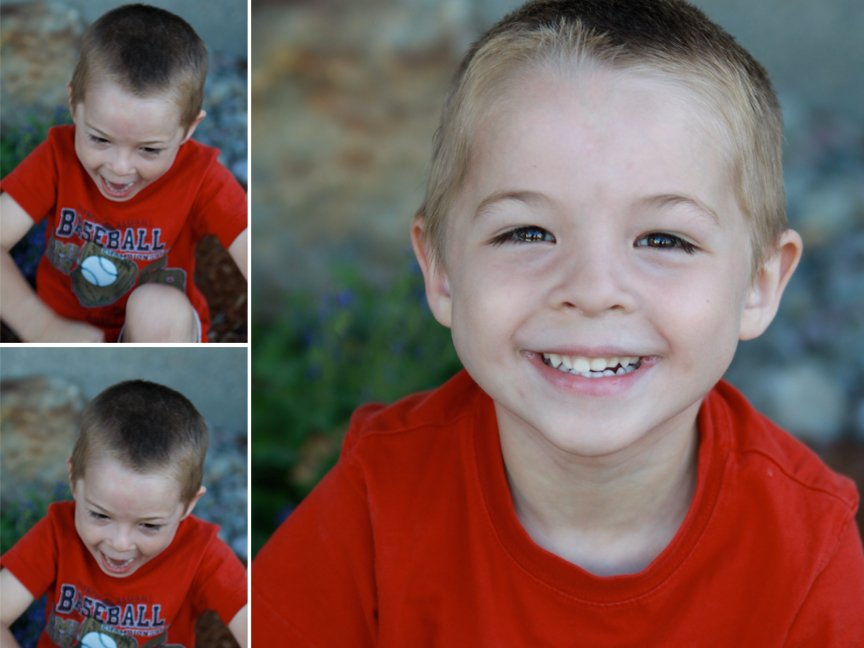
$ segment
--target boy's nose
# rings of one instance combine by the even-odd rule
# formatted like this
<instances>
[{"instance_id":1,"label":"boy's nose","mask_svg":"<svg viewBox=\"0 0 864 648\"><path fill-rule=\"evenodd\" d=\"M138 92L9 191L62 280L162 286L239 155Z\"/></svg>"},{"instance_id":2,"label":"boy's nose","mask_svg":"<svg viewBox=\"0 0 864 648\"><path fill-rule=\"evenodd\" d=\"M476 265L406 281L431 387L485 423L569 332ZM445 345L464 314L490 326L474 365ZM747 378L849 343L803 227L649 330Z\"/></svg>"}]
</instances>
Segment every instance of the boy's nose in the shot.
<instances>
[{"instance_id":1,"label":"boy's nose","mask_svg":"<svg viewBox=\"0 0 864 648\"><path fill-rule=\"evenodd\" d=\"M551 306L556 309L569 310L577 310L588 316L598 315L607 312L630 312L635 306L632 292L628 290L624 261L621 254L611 246L598 245L596 240L590 243L584 242L561 255L550 294Z\"/></svg>"},{"instance_id":2,"label":"boy's nose","mask_svg":"<svg viewBox=\"0 0 864 648\"><path fill-rule=\"evenodd\" d=\"M115 151L110 163L110 171L120 179L124 176L128 176L133 174L135 170L131 154L127 151L120 149Z\"/></svg>"},{"instance_id":3,"label":"boy's nose","mask_svg":"<svg viewBox=\"0 0 864 648\"><path fill-rule=\"evenodd\" d=\"M112 549L118 552L124 552L129 551L135 548L135 544L130 530L125 528L117 528L110 539L110 544Z\"/></svg>"}]
</instances>

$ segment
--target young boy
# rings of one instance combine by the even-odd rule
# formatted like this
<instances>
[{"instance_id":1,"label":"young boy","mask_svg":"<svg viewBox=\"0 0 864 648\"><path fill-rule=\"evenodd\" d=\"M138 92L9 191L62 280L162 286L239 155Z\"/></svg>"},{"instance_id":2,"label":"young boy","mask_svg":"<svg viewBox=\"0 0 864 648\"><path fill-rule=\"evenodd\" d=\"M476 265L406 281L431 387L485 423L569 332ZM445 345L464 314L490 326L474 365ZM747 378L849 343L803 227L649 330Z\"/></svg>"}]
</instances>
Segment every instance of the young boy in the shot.
<instances>
[{"instance_id":1,"label":"young boy","mask_svg":"<svg viewBox=\"0 0 864 648\"><path fill-rule=\"evenodd\" d=\"M47 515L0 559L2 646L17 646L8 627L35 599L48 591L47 626L39 641L40 648L52 646L113 646L119 648L171 646L194 647L194 624L204 610L216 610L242 647L246 645L247 610L246 575L241 562L217 536L218 527L189 515L206 489L201 484L209 433L205 421L190 402L178 392L158 384L137 380L119 383L103 391L87 407L71 458L68 463L73 501L51 504Z\"/></svg>"},{"instance_id":2,"label":"young boy","mask_svg":"<svg viewBox=\"0 0 864 648\"><path fill-rule=\"evenodd\" d=\"M779 105L765 72L731 37L682 0L549 0L530 3L495 26L467 54L450 88L436 140L426 200L410 229L432 312L451 332L465 371L434 392L412 396L389 407L365 406L355 413L337 465L260 551L252 568L255 645L330 646L853 646L864 642L864 555L854 520L859 498L851 481L829 471L810 451L759 414L722 378L739 340L757 337L768 327L801 254L801 238L785 224Z\"/></svg>"},{"instance_id":3,"label":"young boy","mask_svg":"<svg viewBox=\"0 0 864 648\"><path fill-rule=\"evenodd\" d=\"M87 30L72 81L68 85L73 126L52 127L46 140L0 184L0 238L2 267L0 316L27 341L52 342L171 342L205 341L210 319L207 303L193 282L195 245L206 233L216 234L246 277L247 245L247 212L245 192L217 159L218 151L189 139L206 113L201 108L208 58L204 43L184 20L162 9L143 5L126 5L104 14ZM46 250L37 272L37 294L31 289L7 252L34 224L47 216Z\"/></svg>"}]
</instances>

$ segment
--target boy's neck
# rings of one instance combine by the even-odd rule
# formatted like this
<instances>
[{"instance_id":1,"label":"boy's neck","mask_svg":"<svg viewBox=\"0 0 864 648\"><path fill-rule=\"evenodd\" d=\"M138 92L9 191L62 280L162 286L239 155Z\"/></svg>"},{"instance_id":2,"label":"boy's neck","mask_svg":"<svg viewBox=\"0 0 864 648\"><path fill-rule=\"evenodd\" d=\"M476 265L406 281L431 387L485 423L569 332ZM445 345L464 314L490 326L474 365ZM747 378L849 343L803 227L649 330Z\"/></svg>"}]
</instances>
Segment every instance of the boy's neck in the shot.
<instances>
[{"instance_id":1,"label":"boy's neck","mask_svg":"<svg viewBox=\"0 0 864 648\"><path fill-rule=\"evenodd\" d=\"M674 428L659 433L648 441L652 447L627 448L615 454L601 457L584 457L553 451L520 432L511 415L496 405L503 460L516 515L532 540L543 548L595 575L605 576L636 573L645 569L670 543L687 514L696 489L699 436L696 422L697 404L691 416Z\"/></svg>"}]
</instances>

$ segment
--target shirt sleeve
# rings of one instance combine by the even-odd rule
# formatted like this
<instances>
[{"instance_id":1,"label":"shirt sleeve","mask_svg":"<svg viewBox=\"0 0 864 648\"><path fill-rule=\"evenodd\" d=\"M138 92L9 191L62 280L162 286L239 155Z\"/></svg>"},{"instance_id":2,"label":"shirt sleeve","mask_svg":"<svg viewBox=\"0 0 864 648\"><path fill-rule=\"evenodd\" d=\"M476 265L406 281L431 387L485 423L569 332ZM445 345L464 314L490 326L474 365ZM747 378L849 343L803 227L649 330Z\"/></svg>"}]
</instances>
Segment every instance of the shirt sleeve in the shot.
<instances>
[{"instance_id":1,"label":"shirt sleeve","mask_svg":"<svg viewBox=\"0 0 864 648\"><path fill-rule=\"evenodd\" d=\"M839 648L858 645L864 638L864 551L860 535L855 522L851 519L843 534L837 550L821 573L816 579L792 623L788 637L784 644L788 648Z\"/></svg>"},{"instance_id":2,"label":"shirt sleeve","mask_svg":"<svg viewBox=\"0 0 864 648\"><path fill-rule=\"evenodd\" d=\"M215 234L224 248L228 249L238 235L248 228L248 211L246 194L235 178L218 160L214 160L208 169L195 200L192 211L195 217L196 240L207 234Z\"/></svg>"},{"instance_id":3,"label":"shirt sleeve","mask_svg":"<svg viewBox=\"0 0 864 648\"><path fill-rule=\"evenodd\" d=\"M280 527L258 554L252 566L252 595L253 645L285 645L322 648L349 646L360 648L377 645L377 599L375 583L372 527L365 495L347 476L344 456Z\"/></svg>"},{"instance_id":4,"label":"shirt sleeve","mask_svg":"<svg viewBox=\"0 0 864 648\"><path fill-rule=\"evenodd\" d=\"M247 604L248 599L246 571L237 557L221 539L214 537L210 543L198 569L193 587L196 596L195 607L202 612L207 609L215 611L223 622L227 625L241 608Z\"/></svg>"},{"instance_id":5,"label":"shirt sleeve","mask_svg":"<svg viewBox=\"0 0 864 648\"><path fill-rule=\"evenodd\" d=\"M10 173L0 182L0 190L9 194L37 224L53 210L57 201L58 185L57 159L52 141L52 135L49 131L49 138L41 143Z\"/></svg>"},{"instance_id":6,"label":"shirt sleeve","mask_svg":"<svg viewBox=\"0 0 864 648\"><path fill-rule=\"evenodd\" d=\"M58 566L58 543L54 525L49 515L40 520L8 551L0 558L0 565L10 571L27 589L35 599L40 598L49 588L56 578Z\"/></svg>"}]
</instances>

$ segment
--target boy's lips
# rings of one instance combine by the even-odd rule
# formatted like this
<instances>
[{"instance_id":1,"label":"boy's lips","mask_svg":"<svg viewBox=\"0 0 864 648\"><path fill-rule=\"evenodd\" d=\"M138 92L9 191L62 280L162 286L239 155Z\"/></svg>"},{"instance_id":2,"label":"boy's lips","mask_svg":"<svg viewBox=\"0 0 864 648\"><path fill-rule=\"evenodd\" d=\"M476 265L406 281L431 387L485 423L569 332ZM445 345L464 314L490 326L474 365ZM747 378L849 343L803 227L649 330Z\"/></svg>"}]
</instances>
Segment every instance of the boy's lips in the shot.
<instances>
[{"instance_id":1,"label":"boy's lips","mask_svg":"<svg viewBox=\"0 0 864 648\"><path fill-rule=\"evenodd\" d=\"M608 354L604 356L594 355L581 355L537 351L539 352L526 352L526 359L537 368L545 380L564 392L594 397L619 396L641 382L644 374L657 364L659 357L655 355L644 356L629 355L616 351L616 355ZM587 371L579 371L587 361L589 367ZM598 369L592 371L591 362ZM573 366L568 367L566 362Z\"/></svg>"},{"instance_id":2,"label":"boy's lips","mask_svg":"<svg viewBox=\"0 0 864 648\"><path fill-rule=\"evenodd\" d=\"M121 198L130 194L133 190L137 182L135 181L123 184L110 182L102 176L100 175L100 179L102 183L102 187L109 196Z\"/></svg>"},{"instance_id":3,"label":"boy's lips","mask_svg":"<svg viewBox=\"0 0 864 648\"><path fill-rule=\"evenodd\" d=\"M135 561L135 557L124 560L118 560L108 557L100 550L100 555L103 565L108 572L116 574L124 574L128 572L133 568Z\"/></svg>"}]
</instances>

